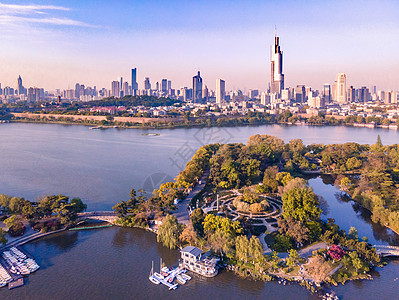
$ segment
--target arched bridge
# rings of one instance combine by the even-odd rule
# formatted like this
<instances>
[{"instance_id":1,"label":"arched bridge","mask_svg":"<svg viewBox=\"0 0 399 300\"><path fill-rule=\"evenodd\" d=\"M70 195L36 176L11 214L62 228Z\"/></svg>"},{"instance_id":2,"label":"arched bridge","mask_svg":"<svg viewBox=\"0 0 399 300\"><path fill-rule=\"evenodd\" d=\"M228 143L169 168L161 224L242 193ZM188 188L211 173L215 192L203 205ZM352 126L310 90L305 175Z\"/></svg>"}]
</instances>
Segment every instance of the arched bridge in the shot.
<instances>
[{"instance_id":1,"label":"arched bridge","mask_svg":"<svg viewBox=\"0 0 399 300\"><path fill-rule=\"evenodd\" d=\"M374 248L376 248L377 255L378 254L382 256L399 256L399 247L395 246L377 245L373 245Z\"/></svg>"},{"instance_id":2,"label":"arched bridge","mask_svg":"<svg viewBox=\"0 0 399 300\"><path fill-rule=\"evenodd\" d=\"M114 223L118 218L117 214L112 211L92 211L90 212L79 213L78 215L78 218L82 220L85 219L92 219L99 220L111 223Z\"/></svg>"}]
</instances>

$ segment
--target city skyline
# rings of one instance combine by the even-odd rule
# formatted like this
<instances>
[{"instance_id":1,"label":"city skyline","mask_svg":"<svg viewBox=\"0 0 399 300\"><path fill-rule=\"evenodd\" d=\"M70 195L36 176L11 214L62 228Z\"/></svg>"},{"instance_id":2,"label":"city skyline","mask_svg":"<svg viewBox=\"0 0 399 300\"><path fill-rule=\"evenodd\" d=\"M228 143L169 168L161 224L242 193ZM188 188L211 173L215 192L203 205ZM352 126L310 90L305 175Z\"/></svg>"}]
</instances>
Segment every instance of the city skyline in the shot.
<instances>
[{"instance_id":1,"label":"city skyline","mask_svg":"<svg viewBox=\"0 0 399 300\"><path fill-rule=\"evenodd\" d=\"M77 1L40 1L41 5L27 4L23 1L0 1L0 35L2 42L0 49L0 81L2 85L15 87L16 78L21 74L25 86L39 86L49 90L73 88L77 81L90 86L110 88L110 82L120 77L129 78L132 67L137 67L137 81L141 90L145 76L149 77L154 84L164 78L171 78L174 88L190 87L193 74L200 70L206 85L212 90L216 89L215 83L217 78L225 78L228 89L253 89L266 90L270 79L270 48L275 24L281 39L280 45L285 54L284 61L285 86L295 87L298 83L320 90L324 83L333 83L337 73L345 72L352 86L366 86L375 85L382 90L397 89L399 84L398 72L399 60L395 52L399 42L394 38L399 31L399 26L393 14L399 6L393 1L342 3L344 2L297 4L292 1L273 3L235 1L229 7L225 1L205 2L198 4L173 1L166 3L154 1L146 3L120 1L115 9L105 2L87 3L82 4ZM198 46L193 48L191 42L194 37ZM296 15L307 16L302 22Z\"/></svg>"}]
</instances>

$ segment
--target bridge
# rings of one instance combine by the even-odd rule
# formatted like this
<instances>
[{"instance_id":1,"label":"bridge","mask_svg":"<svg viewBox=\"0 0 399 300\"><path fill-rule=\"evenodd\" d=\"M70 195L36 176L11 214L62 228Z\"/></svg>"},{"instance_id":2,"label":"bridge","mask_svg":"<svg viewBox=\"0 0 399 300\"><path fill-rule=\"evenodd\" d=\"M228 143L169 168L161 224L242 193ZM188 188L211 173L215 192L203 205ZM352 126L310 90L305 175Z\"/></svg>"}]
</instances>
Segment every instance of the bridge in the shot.
<instances>
[{"instance_id":1,"label":"bridge","mask_svg":"<svg viewBox=\"0 0 399 300\"><path fill-rule=\"evenodd\" d=\"M376 248L377 255L378 254L382 256L399 256L399 247L397 246L376 245L375 245L372 246L375 248Z\"/></svg>"},{"instance_id":2,"label":"bridge","mask_svg":"<svg viewBox=\"0 0 399 300\"><path fill-rule=\"evenodd\" d=\"M80 213L78 215L78 219L82 220L87 219L93 219L103 221L110 223L114 223L118 218L117 214L115 212L111 211L90 211L92 212L88 212Z\"/></svg>"}]
</instances>

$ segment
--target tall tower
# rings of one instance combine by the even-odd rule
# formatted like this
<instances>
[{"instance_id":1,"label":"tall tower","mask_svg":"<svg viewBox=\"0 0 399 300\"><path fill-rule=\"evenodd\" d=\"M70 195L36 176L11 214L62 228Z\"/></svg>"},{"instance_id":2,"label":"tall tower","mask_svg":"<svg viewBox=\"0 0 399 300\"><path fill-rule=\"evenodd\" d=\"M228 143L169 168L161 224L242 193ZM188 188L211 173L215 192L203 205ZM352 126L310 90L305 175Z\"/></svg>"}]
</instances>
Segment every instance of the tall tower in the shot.
<instances>
[{"instance_id":1,"label":"tall tower","mask_svg":"<svg viewBox=\"0 0 399 300\"><path fill-rule=\"evenodd\" d=\"M345 103L347 101L346 94L346 74L344 73L339 73L337 74L336 87L336 101L341 103Z\"/></svg>"},{"instance_id":2,"label":"tall tower","mask_svg":"<svg viewBox=\"0 0 399 300\"><path fill-rule=\"evenodd\" d=\"M201 103L202 99L202 79L200 75L200 74L199 70L197 75L193 77L193 103Z\"/></svg>"},{"instance_id":3,"label":"tall tower","mask_svg":"<svg viewBox=\"0 0 399 300\"><path fill-rule=\"evenodd\" d=\"M216 103L221 105L225 98L225 81L221 79L217 79L216 84Z\"/></svg>"},{"instance_id":4,"label":"tall tower","mask_svg":"<svg viewBox=\"0 0 399 300\"><path fill-rule=\"evenodd\" d=\"M138 89L137 76L137 70L138 69L134 68L130 71L132 72L131 75L131 84L132 90L136 90ZM135 92L131 93L134 94L134 93Z\"/></svg>"},{"instance_id":5,"label":"tall tower","mask_svg":"<svg viewBox=\"0 0 399 300\"><path fill-rule=\"evenodd\" d=\"M270 93L276 93L281 94L281 92L284 88L284 74L282 73L283 69L283 54L280 48L279 43L279 38L275 32L275 41L274 46L271 47L271 80Z\"/></svg>"}]
</instances>

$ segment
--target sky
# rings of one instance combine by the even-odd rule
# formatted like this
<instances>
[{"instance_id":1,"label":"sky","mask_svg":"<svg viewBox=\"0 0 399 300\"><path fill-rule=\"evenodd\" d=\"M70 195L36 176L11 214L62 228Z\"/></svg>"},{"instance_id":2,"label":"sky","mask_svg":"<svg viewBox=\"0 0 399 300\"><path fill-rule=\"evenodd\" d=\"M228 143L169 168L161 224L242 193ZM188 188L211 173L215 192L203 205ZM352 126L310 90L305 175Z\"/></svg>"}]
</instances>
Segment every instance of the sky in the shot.
<instances>
[{"instance_id":1,"label":"sky","mask_svg":"<svg viewBox=\"0 0 399 300\"><path fill-rule=\"evenodd\" d=\"M144 77L150 77L152 85L164 78L172 80L172 89L192 85L192 77L200 70L205 85L214 90L217 78L225 79L227 90L239 89L246 91L250 89L265 90L270 80L270 46L274 43L275 26L280 37L286 87L294 87L300 83L320 90L324 83L333 83L338 72L347 73L347 83L356 87L376 85L378 90L399 90L399 0L360 1L354 0L315 1L311 0L274 1L244 0L215 0L177 1L173 0L119 1L94 0L12 1L0 0L0 84L16 87L18 74L22 76L24 87L37 86L50 90L73 88L77 82L90 86L104 87L110 89L112 81L122 77L130 82L130 69L136 67L139 88L143 88Z\"/></svg>"}]
</instances>

